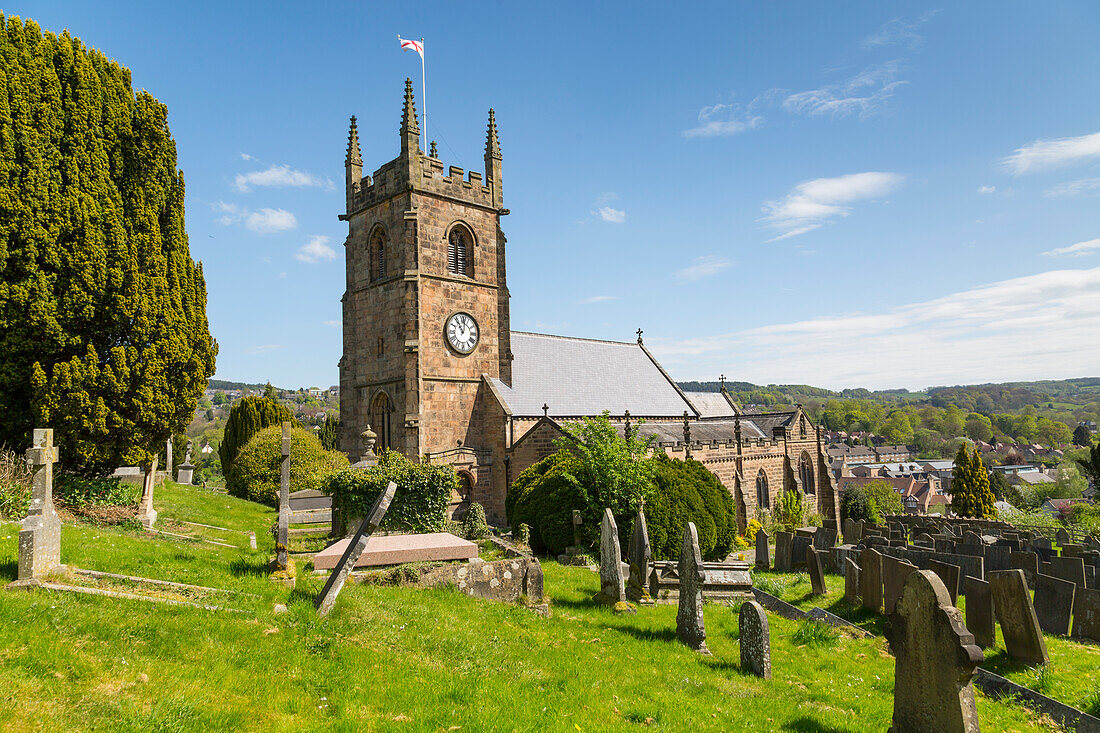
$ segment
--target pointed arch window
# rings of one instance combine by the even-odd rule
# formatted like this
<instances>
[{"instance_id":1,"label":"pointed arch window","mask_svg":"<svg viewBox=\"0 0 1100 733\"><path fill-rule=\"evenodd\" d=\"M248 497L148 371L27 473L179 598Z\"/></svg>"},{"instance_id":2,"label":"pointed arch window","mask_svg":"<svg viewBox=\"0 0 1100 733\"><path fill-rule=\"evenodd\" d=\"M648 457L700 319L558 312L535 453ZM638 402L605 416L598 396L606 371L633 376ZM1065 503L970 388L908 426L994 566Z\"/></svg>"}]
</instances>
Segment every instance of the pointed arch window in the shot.
<instances>
[{"instance_id":1,"label":"pointed arch window","mask_svg":"<svg viewBox=\"0 0 1100 733\"><path fill-rule=\"evenodd\" d=\"M372 233L369 241L370 273L370 279L372 282L386 277L386 236L384 230L380 227L376 227Z\"/></svg>"},{"instance_id":2,"label":"pointed arch window","mask_svg":"<svg viewBox=\"0 0 1100 733\"><path fill-rule=\"evenodd\" d=\"M469 230L461 224L453 226L448 236L448 272L453 275L468 277L473 277L472 259L473 245L473 239Z\"/></svg>"},{"instance_id":3,"label":"pointed arch window","mask_svg":"<svg viewBox=\"0 0 1100 733\"><path fill-rule=\"evenodd\" d=\"M385 392L379 392L372 402L370 419L372 429L377 434L376 452L393 448L392 424L393 404Z\"/></svg>"},{"instance_id":4,"label":"pointed arch window","mask_svg":"<svg viewBox=\"0 0 1100 733\"><path fill-rule=\"evenodd\" d=\"M800 478L804 493L810 495L816 493L815 478L815 473L813 469L813 463L808 453L803 451L800 462Z\"/></svg>"},{"instance_id":5,"label":"pointed arch window","mask_svg":"<svg viewBox=\"0 0 1100 733\"><path fill-rule=\"evenodd\" d=\"M757 504L759 508L764 509L769 508L769 497L767 476L764 470L760 469L756 477L756 482Z\"/></svg>"}]
</instances>

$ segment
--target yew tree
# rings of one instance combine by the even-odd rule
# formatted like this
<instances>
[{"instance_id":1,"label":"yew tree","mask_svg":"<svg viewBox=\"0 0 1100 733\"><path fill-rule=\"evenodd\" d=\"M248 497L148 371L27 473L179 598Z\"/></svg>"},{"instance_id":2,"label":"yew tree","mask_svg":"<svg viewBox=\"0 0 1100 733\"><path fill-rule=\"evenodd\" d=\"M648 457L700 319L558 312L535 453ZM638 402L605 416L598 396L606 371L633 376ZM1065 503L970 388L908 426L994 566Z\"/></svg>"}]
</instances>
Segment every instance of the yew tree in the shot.
<instances>
[{"instance_id":1,"label":"yew tree","mask_svg":"<svg viewBox=\"0 0 1100 733\"><path fill-rule=\"evenodd\" d=\"M0 444L27 446L32 427L52 427L65 469L94 476L120 465L146 464L171 435L183 432L214 369L217 345L209 333L202 266L191 259L184 221L184 179L177 167L176 147L167 125L167 108L146 92L134 94L128 70L68 35L44 34L34 22L0 16L0 385Z\"/></svg>"}]
</instances>

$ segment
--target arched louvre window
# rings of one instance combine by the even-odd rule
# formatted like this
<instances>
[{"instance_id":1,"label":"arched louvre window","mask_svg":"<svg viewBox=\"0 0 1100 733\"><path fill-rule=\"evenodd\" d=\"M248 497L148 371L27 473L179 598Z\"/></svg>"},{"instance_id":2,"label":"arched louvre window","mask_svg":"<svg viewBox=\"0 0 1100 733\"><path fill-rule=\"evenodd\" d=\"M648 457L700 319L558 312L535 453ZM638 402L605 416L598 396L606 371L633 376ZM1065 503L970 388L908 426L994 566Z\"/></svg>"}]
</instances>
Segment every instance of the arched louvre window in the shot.
<instances>
[{"instance_id":1,"label":"arched louvre window","mask_svg":"<svg viewBox=\"0 0 1100 733\"><path fill-rule=\"evenodd\" d=\"M766 474L762 468L758 473L756 479L757 504L759 508L764 509L769 508L769 504L768 483Z\"/></svg>"},{"instance_id":2,"label":"arched louvre window","mask_svg":"<svg viewBox=\"0 0 1100 733\"><path fill-rule=\"evenodd\" d=\"M369 250L370 256L370 279L373 281L386 277L386 261L385 257L386 245L386 239L384 231L380 228L376 228L372 234L370 240Z\"/></svg>"},{"instance_id":3,"label":"arched louvre window","mask_svg":"<svg viewBox=\"0 0 1100 733\"><path fill-rule=\"evenodd\" d=\"M469 277L473 276L471 264L472 244L472 238L468 230L460 225L454 227L448 236L448 270L451 274Z\"/></svg>"}]
</instances>

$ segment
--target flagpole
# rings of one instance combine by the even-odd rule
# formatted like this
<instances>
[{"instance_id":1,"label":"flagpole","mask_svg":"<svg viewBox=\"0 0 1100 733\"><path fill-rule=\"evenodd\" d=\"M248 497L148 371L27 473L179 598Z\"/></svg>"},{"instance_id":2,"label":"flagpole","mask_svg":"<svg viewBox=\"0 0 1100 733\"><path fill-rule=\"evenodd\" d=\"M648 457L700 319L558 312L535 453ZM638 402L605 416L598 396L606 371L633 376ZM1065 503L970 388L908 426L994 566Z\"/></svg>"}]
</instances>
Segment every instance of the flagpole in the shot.
<instances>
[{"instance_id":1,"label":"flagpole","mask_svg":"<svg viewBox=\"0 0 1100 733\"><path fill-rule=\"evenodd\" d=\"M425 67L426 63L424 51L424 39L422 36L421 40L422 74L422 93L424 109L424 139L423 143L426 147L429 143L427 128L427 119L426 88L426 78Z\"/></svg>"}]
</instances>

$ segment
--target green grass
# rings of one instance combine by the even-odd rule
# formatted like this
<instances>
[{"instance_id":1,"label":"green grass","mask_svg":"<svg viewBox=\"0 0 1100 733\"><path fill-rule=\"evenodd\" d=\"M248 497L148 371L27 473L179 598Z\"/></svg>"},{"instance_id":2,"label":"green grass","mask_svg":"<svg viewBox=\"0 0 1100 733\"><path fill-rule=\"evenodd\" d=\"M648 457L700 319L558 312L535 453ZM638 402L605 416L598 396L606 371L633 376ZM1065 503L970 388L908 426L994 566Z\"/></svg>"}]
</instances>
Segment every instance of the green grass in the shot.
<instances>
[{"instance_id":1,"label":"green grass","mask_svg":"<svg viewBox=\"0 0 1100 733\"><path fill-rule=\"evenodd\" d=\"M885 731L892 715L893 662L880 640L855 639L843 634L824 645L808 643L801 625L770 614L773 681L760 680L740 671L736 609L711 603L704 608L711 657L696 655L675 640L676 606L642 607L637 614L618 616L591 602L599 577L588 570L544 562L546 587L555 615L546 621L522 607L472 599L452 589L426 590L353 585L346 587L332 615L319 620L310 602L321 581L307 575L294 593L269 583L265 576L270 539L256 552L157 537L110 527L77 525L64 527L62 561L85 568L173 580L258 594L236 599L252 616L60 593L6 591L0 597L0 729L86 730L541 731L665 730L670 731ZM196 494L202 490L179 487L158 493L160 515L258 531L272 520L270 510L227 497ZM1049 730L1026 708L978 697L979 718L987 730ZM15 578L17 525L0 523L0 579ZM288 614L274 614L274 603L288 603ZM228 503L219 516L214 500Z\"/></svg>"}]
</instances>

